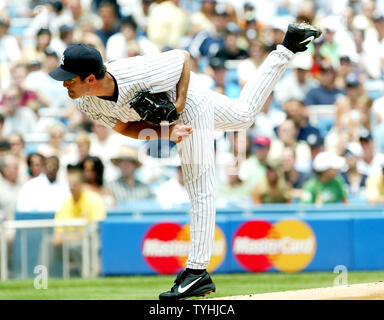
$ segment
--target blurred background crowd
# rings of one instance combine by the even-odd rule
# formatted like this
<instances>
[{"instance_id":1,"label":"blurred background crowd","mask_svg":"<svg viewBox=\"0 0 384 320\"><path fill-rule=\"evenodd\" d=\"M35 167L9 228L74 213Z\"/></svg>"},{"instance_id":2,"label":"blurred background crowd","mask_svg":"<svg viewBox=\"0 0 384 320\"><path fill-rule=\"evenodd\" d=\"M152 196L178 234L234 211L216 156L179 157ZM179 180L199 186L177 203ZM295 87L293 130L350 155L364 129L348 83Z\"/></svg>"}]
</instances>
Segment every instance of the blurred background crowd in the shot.
<instances>
[{"instance_id":1,"label":"blurred background crowd","mask_svg":"<svg viewBox=\"0 0 384 320\"><path fill-rule=\"evenodd\" d=\"M175 144L163 140L139 141L124 137L88 119L76 106L60 83L50 78L47 73L58 65L63 52L70 43L85 43L99 49L105 61L165 51L177 48L188 50L193 60L193 71L199 75L202 85L234 98L238 97L245 82L252 77L269 52L281 43L289 22L305 21L323 29L323 36L315 41L305 53L297 53L251 128L243 132L217 132L215 144L216 156L217 207L256 205L264 203L384 203L384 0L257 0L251 1L225 0L108 0L0 0L0 211L5 219L13 219L15 211L62 211L69 196L78 202L83 189L98 196L105 211L134 206L144 202L166 209L183 206L188 203ZM70 174L78 169L82 175Z\"/></svg>"}]
</instances>

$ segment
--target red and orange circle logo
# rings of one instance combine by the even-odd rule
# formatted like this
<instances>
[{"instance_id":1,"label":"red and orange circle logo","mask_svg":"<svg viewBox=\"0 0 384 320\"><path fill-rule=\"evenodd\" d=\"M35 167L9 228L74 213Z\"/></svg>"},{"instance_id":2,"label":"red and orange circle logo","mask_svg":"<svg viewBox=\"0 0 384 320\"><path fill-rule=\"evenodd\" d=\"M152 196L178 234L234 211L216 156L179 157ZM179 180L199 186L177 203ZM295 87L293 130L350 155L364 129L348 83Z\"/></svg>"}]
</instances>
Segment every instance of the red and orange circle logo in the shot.
<instances>
[{"instance_id":1,"label":"red and orange circle logo","mask_svg":"<svg viewBox=\"0 0 384 320\"><path fill-rule=\"evenodd\" d=\"M234 236L232 244L232 251L238 262L247 270L253 272L261 272L266 271L273 267L282 272L295 272L303 270L313 259L316 249L316 239L311 227L304 222L297 220L282 220L274 224L266 221L252 221L246 222L240 226Z\"/></svg>"},{"instance_id":2,"label":"red and orange circle logo","mask_svg":"<svg viewBox=\"0 0 384 320\"><path fill-rule=\"evenodd\" d=\"M190 239L190 225L187 224L183 226L179 224L170 222L168 223L159 223L153 226L149 229L144 237L142 244L142 253L146 261L151 268L158 273L163 274L173 274L185 268L188 255ZM217 225L215 228L215 236L210 263L207 269L208 272L212 272L218 268L224 260L226 252L226 240L223 232Z\"/></svg>"}]
</instances>

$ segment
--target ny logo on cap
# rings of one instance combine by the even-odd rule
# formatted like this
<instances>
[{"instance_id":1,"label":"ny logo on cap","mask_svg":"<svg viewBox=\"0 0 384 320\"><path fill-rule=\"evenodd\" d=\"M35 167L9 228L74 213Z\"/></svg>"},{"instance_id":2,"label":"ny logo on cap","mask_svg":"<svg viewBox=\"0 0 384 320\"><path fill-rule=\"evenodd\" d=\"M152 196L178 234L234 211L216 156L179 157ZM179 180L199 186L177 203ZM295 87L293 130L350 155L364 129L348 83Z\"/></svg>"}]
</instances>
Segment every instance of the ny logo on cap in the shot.
<instances>
[{"instance_id":1,"label":"ny logo on cap","mask_svg":"<svg viewBox=\"0 0 384 320\"><path fill-rule=\"evenodd\" d=\"M62 54L60 62L61 65L65 65L64 64L65 57L64 54Z\"/></svg>"}]
</instances>

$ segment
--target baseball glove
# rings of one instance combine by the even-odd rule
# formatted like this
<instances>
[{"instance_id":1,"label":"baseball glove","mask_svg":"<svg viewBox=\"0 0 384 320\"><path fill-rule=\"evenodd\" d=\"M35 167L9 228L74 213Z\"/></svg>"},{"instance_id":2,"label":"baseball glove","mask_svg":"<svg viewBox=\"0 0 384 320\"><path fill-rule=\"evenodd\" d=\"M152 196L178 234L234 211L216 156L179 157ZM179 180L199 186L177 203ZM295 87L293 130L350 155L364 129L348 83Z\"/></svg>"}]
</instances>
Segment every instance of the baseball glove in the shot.
<instances>
[{"instance_id":1,"label":"baseball glove","mask_svg":"<svg viewBox=\"0 0 384 320\"><path fill-rule=\"evenodd\" d=\"M137 93L135 97L130 101L130 105L138 114L143 120L151 124L156 125L160 125L162 121L168 121L170 124L177 120L179 116L176 110L175 106L168 98L165 92L157 93L151 93L147 91L142 91Z\"/></svg>"}]
</instances>

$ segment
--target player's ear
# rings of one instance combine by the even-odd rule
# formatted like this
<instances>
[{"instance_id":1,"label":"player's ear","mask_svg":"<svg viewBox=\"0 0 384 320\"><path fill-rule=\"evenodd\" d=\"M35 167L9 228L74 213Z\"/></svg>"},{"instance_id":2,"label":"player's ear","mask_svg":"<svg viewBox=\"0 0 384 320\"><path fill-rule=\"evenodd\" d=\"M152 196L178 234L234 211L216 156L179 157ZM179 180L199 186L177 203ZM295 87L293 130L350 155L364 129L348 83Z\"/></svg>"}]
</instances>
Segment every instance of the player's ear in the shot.
<instances>
[{"instance_id":1,"label":"player's ear","mask_svg":"<svg viewBox=\"0 0 384 320\"><path fill-rule=\"evenodd\" d=\"M86 83L91 85L95 83L96 82L96 78L95 75L91 74L90 75L86 77L85 82L86 80Z\"/></svg>"}]
</instances>

